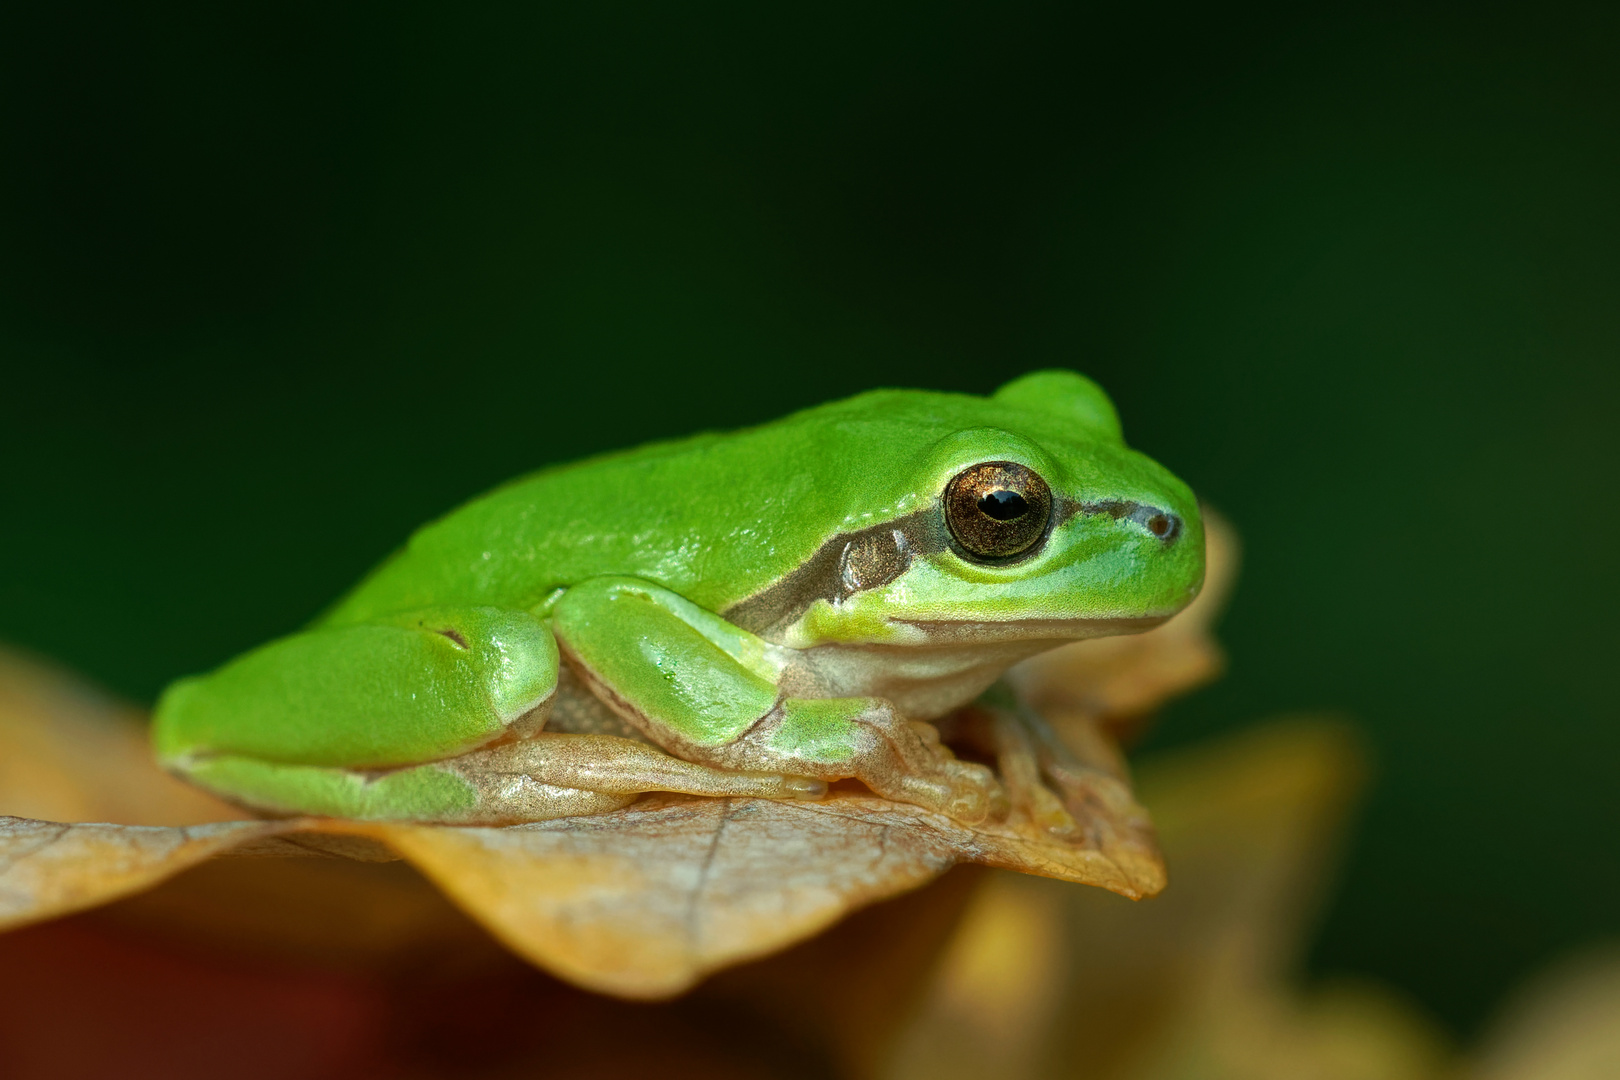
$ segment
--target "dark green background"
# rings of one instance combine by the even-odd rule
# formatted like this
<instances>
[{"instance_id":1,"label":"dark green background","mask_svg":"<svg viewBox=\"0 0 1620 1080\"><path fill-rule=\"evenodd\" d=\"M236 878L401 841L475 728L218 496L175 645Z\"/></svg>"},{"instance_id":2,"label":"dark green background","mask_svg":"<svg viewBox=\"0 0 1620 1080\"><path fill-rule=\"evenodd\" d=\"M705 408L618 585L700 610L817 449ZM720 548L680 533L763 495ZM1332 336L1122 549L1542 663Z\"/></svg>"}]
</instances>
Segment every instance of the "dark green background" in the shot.
<instances>
[{"instance_id":1,"label":"dark green background","mask_svg":"<svg viewBox=\"0 0 1620 1080\"><path fill-rule=\"evenodd\" d=\"M1620 22L1594 5L1358 14L1113 4L663 5L588 4L571 16L419 7L277 3L37 6L0 31L1 182L0 637L51 654L136 698L302 622L423 520L520 470L646 439L765 420L797 407L884 383L984 392L1029 367L1066 364L1091 373L1116 395L1132 442L1162 459L1235 520L1247 541L1245 577L1225 625L1230 677L1169 711L1152 742L1169 746L1287 710L1343 710L1363 722L1377 757L1377 785L1312 960L1315 971L1369 973L1403 987L1464 1033L1532 966L1620 925L1616 710L1616 360L1620 348Z\"/></svg>"}]
</instances>

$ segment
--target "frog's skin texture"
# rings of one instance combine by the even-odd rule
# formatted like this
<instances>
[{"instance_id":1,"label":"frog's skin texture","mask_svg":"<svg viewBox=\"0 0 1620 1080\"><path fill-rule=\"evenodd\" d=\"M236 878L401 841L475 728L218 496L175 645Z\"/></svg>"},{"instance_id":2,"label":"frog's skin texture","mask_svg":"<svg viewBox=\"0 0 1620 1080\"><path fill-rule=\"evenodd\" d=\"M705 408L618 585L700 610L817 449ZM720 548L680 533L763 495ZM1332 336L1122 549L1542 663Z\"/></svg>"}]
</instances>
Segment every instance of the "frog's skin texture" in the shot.
<instances>
[{"instance_id":1,"label":"frog's skin texture","mask_svg":"<svg viewBox=\"0 0 1620 1080\"><path fill-rule=\"evenodd\" d=\"M503 823L612 810L646 791L815 798L828 782L853 777L880 794L976 822L1007 802L990 769L955 759L928 723L981 696L1012 663L1068 640L1148 629L1185 607L1203 582L1203 531L1193 493L1165 469L1124 445L1113 405L1096 385L1072 372L1046 371L1015 380L988 398L916 391L875 391L737 433L697 435L542 471L509 483L426 526L308 629L257 648L209 675L177 681L157 705L153 743L166 767L224 796L262 811L457 823Z\"/></svg>"}]
</instances>

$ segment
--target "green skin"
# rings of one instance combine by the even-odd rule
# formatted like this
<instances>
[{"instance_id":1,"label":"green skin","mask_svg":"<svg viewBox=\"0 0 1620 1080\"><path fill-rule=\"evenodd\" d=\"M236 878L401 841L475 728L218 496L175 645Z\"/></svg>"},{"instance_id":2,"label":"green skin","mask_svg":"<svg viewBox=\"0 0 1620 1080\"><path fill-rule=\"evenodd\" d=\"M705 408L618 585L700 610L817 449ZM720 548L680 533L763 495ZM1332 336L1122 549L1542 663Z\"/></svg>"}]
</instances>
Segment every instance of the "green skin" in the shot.
<instances>
[{"instance_id":1,"label":"green skin","mask_svg":"<svg viewBox=\"0 0 1620 1080\"><path fill-rule=\"evenodd\" d=\"M251 651L211 674L177 681L156 708L153 743L164 766L230 799L268 812L460 823L503 823L609 810L648 790L814 798L833 780L854 777L881 794L973 821L989 813L998 793L990 770L954 758L926 723L978 698L1014 662L1069 640L1146 629L1179 612L1199 591L1204 567L1202 527L1192 491L1162 467L1124 445L1112 403L1094 383L1068 371L1024 376L987 398L916 391L875 391L737 433L700 435L549 469L512 482L427 525L309 628ZM944 495L953 477L982 462L1017 462L1046 480L1053 508L1043 539L1014 558L977 558L953 534Z\"/></svg>"}]
</instances>

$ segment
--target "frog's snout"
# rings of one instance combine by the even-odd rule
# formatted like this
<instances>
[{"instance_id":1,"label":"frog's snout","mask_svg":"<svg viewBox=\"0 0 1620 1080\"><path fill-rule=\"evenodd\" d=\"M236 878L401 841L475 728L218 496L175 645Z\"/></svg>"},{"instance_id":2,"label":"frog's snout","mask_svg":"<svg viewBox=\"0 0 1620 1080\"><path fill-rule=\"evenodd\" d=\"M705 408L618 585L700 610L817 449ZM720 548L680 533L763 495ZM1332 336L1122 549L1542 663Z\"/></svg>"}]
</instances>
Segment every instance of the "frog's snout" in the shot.
<instances>
[{"instance_id":1,"label":"frog's snout","mask_svg":"<svg viewBox=\"0 0 1620 1080\"><path fill-rule=\"evenodd\" d=\"M1105 514L1117 521L1128 520L1167 545L1173 544L1184 532L1184 523L1182 517L1171 511L1151 504L1121 500L1109 500L1084 506L1085 513Z\"/></svg>"}]
</instances>

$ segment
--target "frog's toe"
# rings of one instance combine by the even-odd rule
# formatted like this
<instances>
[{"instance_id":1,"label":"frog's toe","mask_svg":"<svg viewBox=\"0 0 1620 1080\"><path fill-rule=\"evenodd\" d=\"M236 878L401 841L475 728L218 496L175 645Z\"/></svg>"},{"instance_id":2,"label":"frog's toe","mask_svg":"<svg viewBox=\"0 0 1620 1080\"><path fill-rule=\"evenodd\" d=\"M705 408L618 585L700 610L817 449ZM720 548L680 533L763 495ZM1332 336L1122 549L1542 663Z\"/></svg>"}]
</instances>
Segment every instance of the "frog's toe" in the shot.
<instances>
[{"instance_id":1,"label":"frog's toe","mask_svg":"<svg viewBox=\"0 0 1620 1080\"><path fill-rule=\"evenodd\" d=\"M1006 793L989 768L972 762L952 761L947 768L952 796L945 812L954 819L969 824L978 824L987 818L1006 816L1008 801Z\"/></svg>"},{"instance_id":2,"label":"frog's toe","mask_svg":"<svg viewBox=\"0 0 1620 1080\"><path fill-rule=\"evenodd\" d=\"M824 798L828 789L827 781L807 777L783 776L782 781L783 793L786 797L798 800L812 801Z\"/></svg>"},{"instance_id":3,"label":"frog's toe","mask_svg":"<svg viewBox=\"0 0 1620 1080\"><path fill-rule=\"evenodd\" d=\"M979 764L949 760L937 774L926 776L907 776L901 779L898 789L879 793L942 813L961 823L971 825L980 823L998 812L1005 813L1006 796L990 770Z\"/></svg>"},{"instance_id":4,"label":"frog's toe","mask_svg":"<svg viewBox=\"0 0 1620 1080\"><path fill-rule=\"evenodd\" d=\"M946 814L955 820L970 825L978 824L990 816L992 808L992 802L988 793L980 790L970 789L958 789L952 793L948 802L943 809Z\"/></svg>"}]
</instances>

